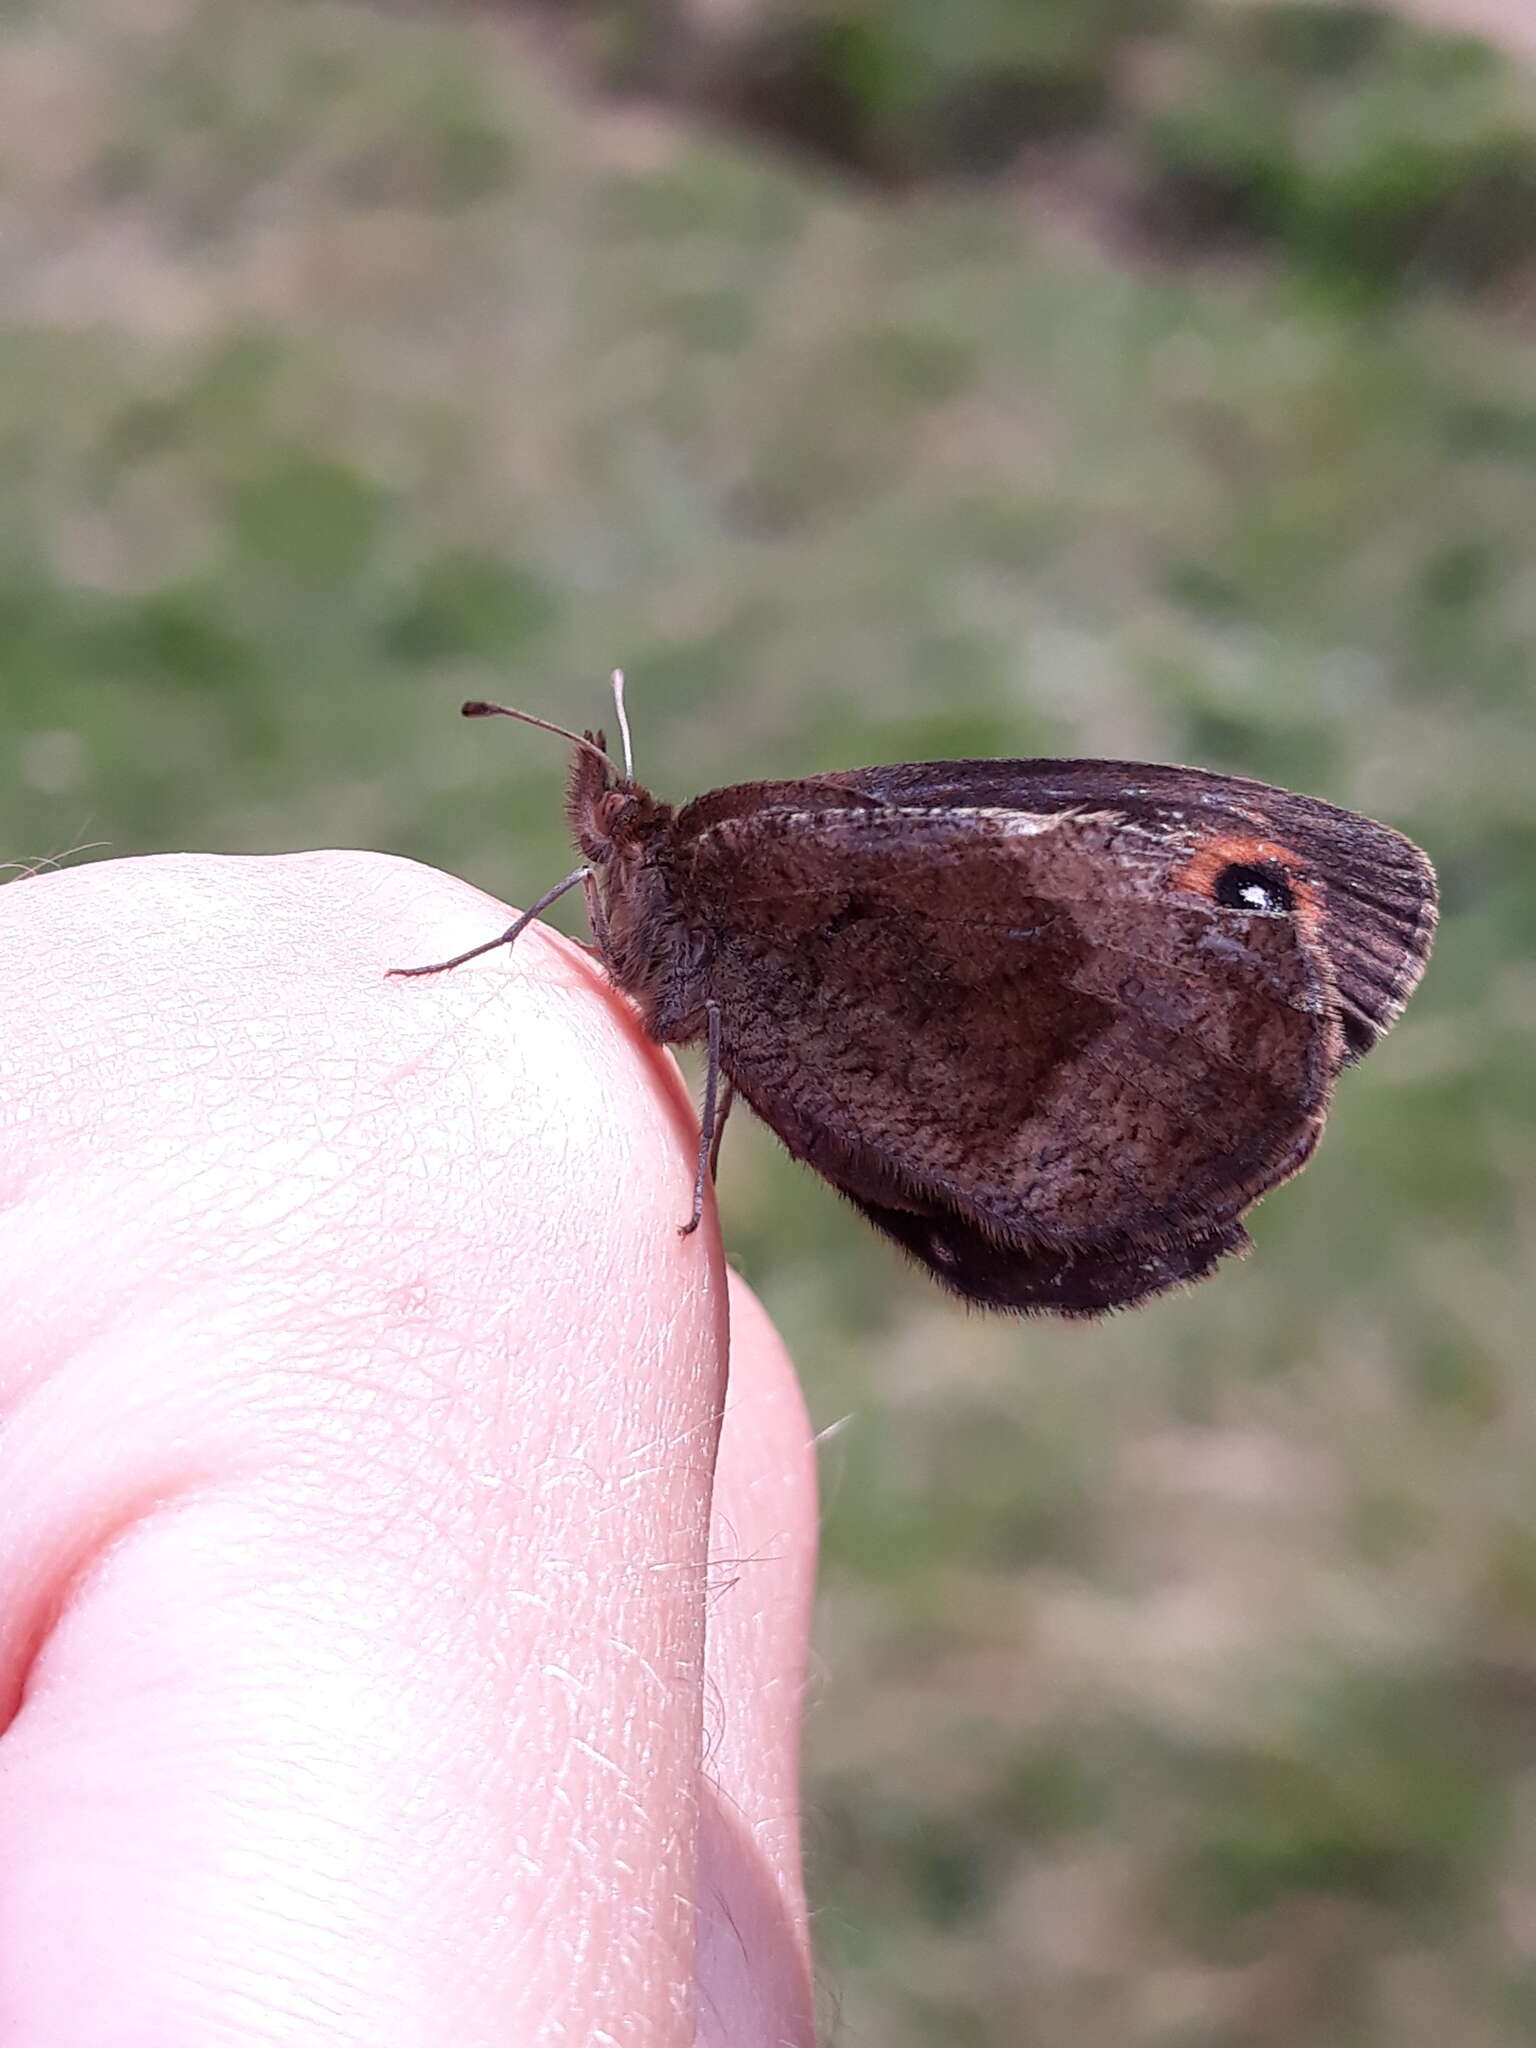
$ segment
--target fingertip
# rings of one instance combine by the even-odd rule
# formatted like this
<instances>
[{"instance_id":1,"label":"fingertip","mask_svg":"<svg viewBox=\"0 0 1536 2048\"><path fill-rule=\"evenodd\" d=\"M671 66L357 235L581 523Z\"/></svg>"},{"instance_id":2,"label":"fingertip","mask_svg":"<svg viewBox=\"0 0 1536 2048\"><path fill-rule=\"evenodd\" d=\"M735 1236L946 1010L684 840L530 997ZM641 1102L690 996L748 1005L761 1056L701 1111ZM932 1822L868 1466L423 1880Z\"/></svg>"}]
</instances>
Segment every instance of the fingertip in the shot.
<instances>
[{"instance_id":1,"label":"fingertip","mask_svg":"<svg viewBox=\"0 0 1536 2048\"><path fill-rule=\"evenodd\" d=\"M814 1444L806 1406L786 1346L751 1288L731 1274L732 1348L711 1530L711 1563L718 1590L707 1621L707 1780L701 1816L701 2042L715 2048L746 2038L807 2045L815 2038L808 1920L801 1868L798 1765L817 1534Z\"/></svg>"},{"instance_id":2,"label":"fingertip","mask_svg":"<svg viewBox=\"0 0 1536 2048\"><path fill-rule=\"evenodd\" d=\"M598 1135L583 1118L589 1106L608 1139L591 1148L585 1167L587 1192L594 1205L658 1200L672 1224L634 1281L659 1298L668 1288L707 1286L719 1297L720 1341L724 1344L727 1312L723 1284L723 1260L712 1199L697 1222L690 1217L699 1128L685 1078L671 1052L648 1037L634 1004L616 987L595 951L538 922L509 949L488 951L448 972L431 974L408 965L391 970L395 976L421 982L428 1015L460 1017L502 1031L520 1066L528 1066L531 1052L547 1060L546 1100L565 1113L570 1131ZM430 870L413 870L423 883L409 894L412 944L428 956L471 949L507 928L507 907L464 884ZM581 1053L583 1089L593 1100L581 1110L565 1090L571 1050Z\"/></svg>"},{"instance_id":3,"label":"fingertip","mask_svg":"<svg viewBox=\"0 0 1536 2048\"><path fill-rule=\"evenodd\" d=\"M753 1289L734 1270L726 1271L730 1313L730 1359L726 1414L721 1451L721 1477L733 1499L746 1490L768 1520L814 1529L817 1507L817 1479L812 1425L794 1362L779 1331Z\"/></svg>"},{"instance_id":4,"label":"fingertip","mask_svg":"<svg viewBox=\"0 0 1536 2048\"><path fill-rule=\"evenodd\" d=\"M276 1997L340 1986L336 2038L403 2039L402 1981L421 1989L457 2040L509 2039L548 2022L581 2034L619 1956L633 2024L661 2038L694 1966L693 1878L712 1455L722 1396L726 1295L714 1224L683 1243L697 1139L682 1080L585 953L545 929L448 975L392 980L386 970L452 954L505 928L508 912L449 877L372 855L317 854L274 861L187 859L102 864L5 890L8 936L30 963L3 1050L18 1118L3 1166L32 1202L0 1265L21 1344L0 1360L15 1406L3 1491L9 1588L47 1620L0 1811L12 1887L28 1897L5 1962L30 1976L49 2039L79 2038L79 2005L99 1984L148 2013L178 1971L215 2032L229 1996L226 1963ZM99 1527L113 1530L107 1569L74 1575L62 1618L34 1590ZM624 1856L631 1882L595 1910L589 1872ZM66 1968L41 1968L28 1931L43 1927ZM563 1800L561 1829L544 1828L553 1784ZM252 1866L281 1874L264 1889L241 1880Z\"/></svg>"}]
</instances>

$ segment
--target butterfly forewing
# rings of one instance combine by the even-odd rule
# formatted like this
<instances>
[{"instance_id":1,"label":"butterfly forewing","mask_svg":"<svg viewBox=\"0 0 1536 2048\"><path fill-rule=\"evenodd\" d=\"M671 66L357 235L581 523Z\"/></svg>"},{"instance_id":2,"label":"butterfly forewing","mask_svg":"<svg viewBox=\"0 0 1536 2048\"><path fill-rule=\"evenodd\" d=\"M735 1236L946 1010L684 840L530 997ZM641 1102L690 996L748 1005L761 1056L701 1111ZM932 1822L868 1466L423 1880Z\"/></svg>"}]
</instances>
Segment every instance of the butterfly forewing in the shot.
<instances>
[{"instance_id":1,"label":"butterfly forewing","mask_svg":"<svg viewBox=\"0 0 1536 2048\"><path fill-rule=\"evenodd\" d=\"M1288 849L1321 894L1319 940L1338 990L1347 1057L1359 1057L1396 1022L1426 966L1436 930L1437 894L1434 868L1422 850L1402 834L1358 813L1258 781L1178 766L1125 761L1036 759L895 765L856 770L823 779L868 802L942 807L1011 803L1039 813L1112 804L1122 816L1154 835L1192 835L1214 869L1225 845L1258 838Z\"/></svg>"}]
</instances>

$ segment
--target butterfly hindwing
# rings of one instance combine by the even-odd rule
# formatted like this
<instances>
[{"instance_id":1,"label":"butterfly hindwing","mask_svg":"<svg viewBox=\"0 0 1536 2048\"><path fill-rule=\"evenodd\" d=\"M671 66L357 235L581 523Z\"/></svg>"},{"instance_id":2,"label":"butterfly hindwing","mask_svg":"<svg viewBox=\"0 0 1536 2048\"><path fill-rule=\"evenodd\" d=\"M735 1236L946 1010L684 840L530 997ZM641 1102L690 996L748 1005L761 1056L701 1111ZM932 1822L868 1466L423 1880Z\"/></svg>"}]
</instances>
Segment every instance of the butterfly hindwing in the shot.
<instances>
[{"instance_id":1,"label":"butterfly hindwing","mask_svg":"<svg viewBox=\"0 0 1536 2048\"><path fill-rule=\"evenodd\" d=\"M1020 1312L1046 1312L1069 1316L1090 1316L1126 1306L1204 1277L1223 1257L1246 1250L1250 1241L1240 1223L1157 1247L1130 1243L1078 1252L996 1241L953 1212L892 1209L856 1199L855 1205L869 1222L908 1252L943 1286L980 1306Z\"/></svg>"}]
</instances>

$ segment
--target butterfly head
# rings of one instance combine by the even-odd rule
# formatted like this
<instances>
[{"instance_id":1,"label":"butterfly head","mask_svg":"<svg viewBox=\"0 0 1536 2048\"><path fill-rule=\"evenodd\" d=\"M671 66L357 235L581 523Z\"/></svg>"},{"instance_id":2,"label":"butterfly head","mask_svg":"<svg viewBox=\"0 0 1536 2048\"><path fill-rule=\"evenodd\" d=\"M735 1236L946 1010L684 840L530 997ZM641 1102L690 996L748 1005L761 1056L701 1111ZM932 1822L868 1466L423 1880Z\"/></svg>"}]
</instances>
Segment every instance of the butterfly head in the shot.
<instances>
[{"instance_id":1,"label":"butterfly head","mask_svg":"<svg viewBox=\"0 0 1536 2048\"><path fill-rule=\"evenodd\" d=\"M572 757L567 788L567 814L573 837L586 858L599 867L634 864L644 859L648 846L668 827L673 815L672 807L657 800L630 776L618 773L607 756L604 734L588 732Z\"/></svg>"}]
</instances>

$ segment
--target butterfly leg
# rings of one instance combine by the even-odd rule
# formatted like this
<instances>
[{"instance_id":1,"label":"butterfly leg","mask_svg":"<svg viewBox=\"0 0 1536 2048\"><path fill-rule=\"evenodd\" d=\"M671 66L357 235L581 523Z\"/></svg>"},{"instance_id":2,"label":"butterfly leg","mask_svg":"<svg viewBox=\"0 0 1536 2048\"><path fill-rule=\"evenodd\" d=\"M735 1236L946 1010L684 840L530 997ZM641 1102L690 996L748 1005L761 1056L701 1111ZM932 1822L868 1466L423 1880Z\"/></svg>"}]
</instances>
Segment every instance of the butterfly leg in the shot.
<instances>
[{"instance_id":1,"label":"butterfly leg","mask_svg":"<svg viewBox=\"0 0 1536 2048\"><path fill-rule=\"evenodd\" d=\"M716 1116L714 1134L709 1155L709 1179L713 1182L718 1179L719 1158L727 1119L734 1102L736 1091L734 1082L727 1079L721 1092L719 1106Z\"/></svg>"},{"instance_id":2,"label":"butterfly leg","mask_svg":"<svg viewBox=\"0 0 1536 2048\"><path fill-rule=\"evenodd\" d=\"M710 1000L707 1005L707 1071L692 1208L689 1220L679 1228L679 1236L688 1236L696 1231L702 1219L705 1191L714 1174L724 1123L734 1097L734 1086L727 1080L723 1094L720 1085L720 1011L718 1003Z\"/></svg>"},{"instance_id":3,"label":"butterfly leg","mask_svg":"<svg viewBox=\"0 0 1536 2048\"><path fill-rule=\"evenodd\" d=\"M590 870L584 865L574 871L540 897L501 935L446 960L421 967L388 970L389 976L412 977L430 975L454 969L479 956L503 946L511 946L528 926L570 889L587 880Z\"/></svg>"},{"instance_id":4,"label":"butterfly leg","mask_svg":"<svg viewBox=\"0 0 1536 2048\"><path fill-rule=\"evenodd\" d=\"M595 875L589 867L583 874L584 904L598 954L606 961L609 951L609 939L607 921Z\"/></svg>"}]
</instances>

